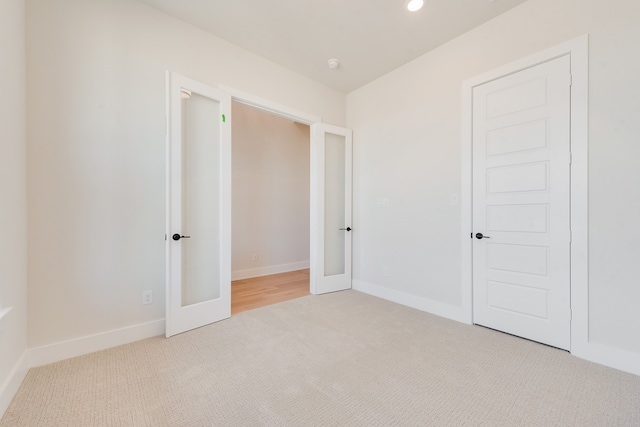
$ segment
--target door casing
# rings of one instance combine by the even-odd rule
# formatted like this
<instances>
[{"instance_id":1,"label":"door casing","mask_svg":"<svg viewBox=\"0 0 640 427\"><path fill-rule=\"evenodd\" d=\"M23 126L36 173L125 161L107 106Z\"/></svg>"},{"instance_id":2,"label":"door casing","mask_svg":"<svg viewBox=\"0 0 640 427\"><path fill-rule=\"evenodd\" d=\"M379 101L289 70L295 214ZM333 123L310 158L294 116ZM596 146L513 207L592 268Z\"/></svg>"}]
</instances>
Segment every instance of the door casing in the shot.
<instances>
[{"instance_id":1,"label":"door casing","mask_svg":"<svg viewBox=\"0 0 640 427\"><path fill-rule=\"evenodd\" d=\"M571 309L572 313L571 330L571 353L579 356L587 353L589 340L588 333L588 35L584 35L463 82L462 89L461 204L461 257L462 311L465 322L473 324L473 278L472 263L473 255L471 234L473 221L472 178L472 95L474 87L568 54L570 58L572 80L571 95L571 151L572 155L571 168L571 231L572 235L571 254Z\"/></svg>"}]
</instances>

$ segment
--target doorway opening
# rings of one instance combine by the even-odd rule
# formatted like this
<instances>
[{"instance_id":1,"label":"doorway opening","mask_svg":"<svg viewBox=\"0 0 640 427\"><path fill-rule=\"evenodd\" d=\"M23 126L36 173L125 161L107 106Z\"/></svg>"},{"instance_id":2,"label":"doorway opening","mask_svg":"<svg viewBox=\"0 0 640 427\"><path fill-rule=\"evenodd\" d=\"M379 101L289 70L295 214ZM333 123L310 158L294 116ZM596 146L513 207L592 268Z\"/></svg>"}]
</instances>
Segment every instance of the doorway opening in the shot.
<instances>
[{"instance_id":1,"label":"doorway opening","mask_svg":"<svg viewBox=\"0 0 640 427\"><path fill-rule=\"evenodd\" d=\"M231 237L232 184L231 125L225 118L232 116L231 101L289 120L291 126L307 125L303 132L308 136L308 161L298 162L308 166L307 193L308 210L303 219L308 218L307 234L309 243L307 260L247 269L255 276L309 268L309 293L320 294L351 288L352 130L321 123L320 118L226 87L215 88L169 71L167 75L167 211L165 236L167 293L165 335L168 337L231 317L232 252ZM204 297L195 301L185 299L184 292L194 286L208 292ZM190 108L184 100L205 98L208 109ZM193 256L194 250L207 242L213 246L213 251L199 251ZM333 262L332 253L338 253L343 257L338 268L327 262ZM250 261L259 261L259 252L250 252ZM285 179L280 182L295 183L296 179ZM286 240L279 235L276 241ZM285 149L280 155L289 154ZM252 186L260 182L254 179Z\"/></svg>"},{"instance_id":2,"label":"doorway opening","mask_svg":"<svg viewBox=\"0 0 640 427\"><path fill-rule=\"evenodd\" d=\"M232 101L232 194L231 315L236 313L309 295L310 229L310 126L240 102Z\"/></svg>"}]
</instances>

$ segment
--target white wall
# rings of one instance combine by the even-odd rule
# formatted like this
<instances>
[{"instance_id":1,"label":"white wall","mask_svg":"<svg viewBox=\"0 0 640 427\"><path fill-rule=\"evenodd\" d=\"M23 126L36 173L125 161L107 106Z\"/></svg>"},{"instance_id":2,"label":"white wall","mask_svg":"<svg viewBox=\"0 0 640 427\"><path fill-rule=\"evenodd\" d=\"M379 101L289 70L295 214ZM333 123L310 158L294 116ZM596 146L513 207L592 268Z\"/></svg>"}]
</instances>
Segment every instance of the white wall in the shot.
<instances>
[{"instance_id":1,"label":"white wall","mask_svg":"<svg viewBox=\"0 0 640 427\"><path fill-rule=\"evenodd\" d=\"M636 54L640 40L640 3L635 0L530 0L512 10L348 95L347 100L347 126L354 129L354 216L359 232L354 235L354 280L393 293L398 291L444 308L461 306L460 249L460 210L449 203L449 194L460 193L461 117L461 81L586 33L590 33L589 220L589 261L590 341L640 360L640 318L637 314L640 295L637 262L640 257L640 193L636 187L640 179L640 83L640 56ZM376 198L389 197L389 209L376 208ZM389 266L390 277L382 277L382 266Z\"/></svg>"},{"instance_id":2,"label":"white wall","mask_svg":"<svg viewBox=\"0 0 640 427\"><path fill-rule=\"evenodd\" d=\"M29 121L28 156L29 166L29 347L37 347L164 318L165 255L164 242L165 211L165 70L171 70L211 85L223 84L295 109L319 116L329 123L345 124L345 96L278 66L138 2L126 0L31 0L27 9L28 109ZM154 290L154 305L141 306L141 292L146 289Z\"/></svg>"},{"instance_id":3,"label":"white wall","mask_svg":"<svg viewBox=\"0 0 640 427\"><path fill-rule=\"evenodd\" d=\"M212 85L223 84L320 117L332 124L345 125L345 97L142 4L125 0L30 0L27 7L29 214L29 347L35 347L162 318L164 309L164 70L169 69ZM461 81L587 32L591 34L590 63L590 340L607 346L640 355L640 319L636 315L640 291L634 266L640 255L639 237L640 199L633 183L640 181L639 157L640 57L634 53L640 40L640 4L635 0L531 0L347 96L347 125L354 129L354 227L354 279L445 307L460 307L460 209L449 205L449 195L460 191L460 93ZM4 128L16 134L17 145L2 148L2 173L10 173L7 194L15 200L15 211L2 209L16 238L2 240L3 259L15 260L10 270L16 277L16 354L24 347L19 342L24 323L22 250L25 227L20 176L21 115L12 100ZM2 30L12 34L2 38L2 53L19 59L19 15L14 6L22 2L2 3ZM142 289L154 289L155 305L140 306ZM376 198L389 197L390 208L376 208ZM20 77L17 62L1 71ZM25 86L5 81L5 94ZM389 267L390 277L382 277L382 266ZM0 360L0 375L10 364ZM11 339L5 331L0 340ZM7 96L0 103L6 110Z\"/></svg>"},{"instance_id":4,"label":"white wall","mask_svg":"<svg viewBox=\"0 0 640 427\"><path fill-rule=\"evenodd\" d=\"M243 278L308 267L309 262L310 127L236 102L232 104L232 271L235 278ZM258 254L258 261L251 260L254 253Z\"/></svg>"},{"instance_id":5,"label":"white wall","mask_svg":"<svg viewBox=\"0 0 640 427\"><path fill-rule=\"evenodd\" d=\"M0 319L0 419L22 378L20 362L27 348L27 233L26 152L26 107L25 100L26 92L25 25L25 0L3 0L0 4L0 56L2 64L0 71L0 161L0 228L2 235L0 242L0 308L14 307L5 318Z\"/></svg>"}]
</instances>

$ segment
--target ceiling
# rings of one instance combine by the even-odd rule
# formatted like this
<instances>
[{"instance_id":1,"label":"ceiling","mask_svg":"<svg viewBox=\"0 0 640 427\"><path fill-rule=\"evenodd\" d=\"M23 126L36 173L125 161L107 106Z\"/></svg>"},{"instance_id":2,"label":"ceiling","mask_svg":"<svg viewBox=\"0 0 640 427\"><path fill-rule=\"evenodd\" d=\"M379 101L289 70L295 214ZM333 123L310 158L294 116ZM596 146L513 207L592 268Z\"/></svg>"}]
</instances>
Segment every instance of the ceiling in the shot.
<instances>
[{"instance_id":1,"label":"ceiling","mask_svg":"<svg viewBox=\"0 0 640 427\"><path fill-rule=\"evenodd\" d=\"M405 8L406 0L139 0L293 71L340 91L348 93L514 7L527 0L426 0L423 8L417 12L410 12ZM328 62L332 57L341 61L337 69L329 69Z\"/></svg>"}]
</instances>

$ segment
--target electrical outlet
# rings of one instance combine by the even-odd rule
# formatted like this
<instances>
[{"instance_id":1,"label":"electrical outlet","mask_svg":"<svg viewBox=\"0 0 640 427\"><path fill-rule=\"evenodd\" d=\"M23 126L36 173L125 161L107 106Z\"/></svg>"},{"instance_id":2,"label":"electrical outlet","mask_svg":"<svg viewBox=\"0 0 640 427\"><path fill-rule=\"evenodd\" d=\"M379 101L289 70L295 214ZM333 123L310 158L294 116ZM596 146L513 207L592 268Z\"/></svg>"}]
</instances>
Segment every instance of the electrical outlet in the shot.
<instances>
[{"instance_id":1,"label":"electrical outlet","mask_svg":"<svg viewBox=\"0 0 640 427\"><path fill-rule=\"evenodd\" d=\"M258 255L257 253L253 253L251 257L251 260L254 261L258 261Z\"/></svg>"},{"instance_id":2,"label":"electrical outlet","mask_svg":"<svg viewBox=\"0 0 640 427\"><path fill-rule=\"evenodd\" d=\"M388 277L389 275L389 268L385 266L384 268L383 266L383 276Z\"/></svg>"},{"instance_id":3,"label":"electrical outlet","mask_svg":"<svg viewBox=\"0 0 640 427\"><path fill-rule=\"evenodd\" d=\"M142 292L142 305L146 305L154 303L153 302L153 295L152 290L147 290Z\"/></svg>"}]
</instances>

